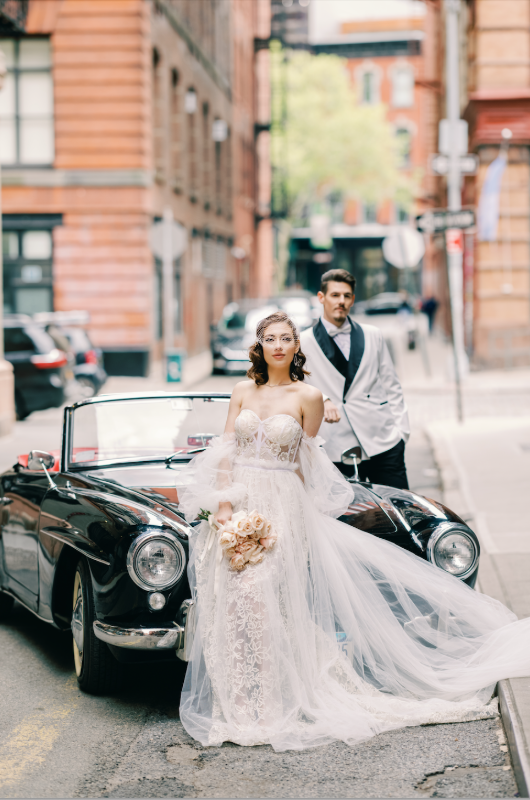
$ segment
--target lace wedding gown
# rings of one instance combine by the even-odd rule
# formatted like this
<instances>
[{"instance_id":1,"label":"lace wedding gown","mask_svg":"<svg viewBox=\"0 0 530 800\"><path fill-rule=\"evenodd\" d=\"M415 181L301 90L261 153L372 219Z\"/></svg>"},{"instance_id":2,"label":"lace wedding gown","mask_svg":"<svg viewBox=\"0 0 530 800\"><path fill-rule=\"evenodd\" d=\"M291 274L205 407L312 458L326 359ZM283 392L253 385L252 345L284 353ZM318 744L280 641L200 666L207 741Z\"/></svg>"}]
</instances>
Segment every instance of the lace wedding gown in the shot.
<instances>
[{"instance_id":1,"label":"lace wedding gown","mask_svg":"<svg viewBox=\"0 0 530 800\"><path fill-rule=\"evenodd\" d=\"M192 461L184 476L181 506L191 519L203 508L215 511L220 500L230 500L235 510L257 510L271 521L279 537L274 549L266 552L262 562L239 572L233 571L206 522L196 527L190 541L190 582L197 607L197 626L181 699L181 721L190 735L205 746L230 741L242 745L271 744L275 750L300 749L340 740L352 744L389 729L428 723L460 721L494 716L497 712L491 693L498 679L530 675L530 620L517 621L515 615L495 600L474 591L455 578L402 549L333 519L345 511L356 491L339 473L319 446L322 440L308 438L294 418L280 413L262 421L248 408L237 417L234 434L225 435Z\"/></svg>"}]
</instances>

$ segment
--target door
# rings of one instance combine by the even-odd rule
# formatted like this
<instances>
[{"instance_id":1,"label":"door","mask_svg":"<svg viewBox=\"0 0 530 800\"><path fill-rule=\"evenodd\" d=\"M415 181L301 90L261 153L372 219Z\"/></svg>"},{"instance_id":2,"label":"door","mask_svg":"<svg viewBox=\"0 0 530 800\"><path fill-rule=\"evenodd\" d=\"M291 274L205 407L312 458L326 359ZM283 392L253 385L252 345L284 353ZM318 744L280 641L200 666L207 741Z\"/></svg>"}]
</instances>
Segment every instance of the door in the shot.
<instances>
[{"instance_id":1,"label":"door","mask_svg":"<svg viewBox=\"0 0 530 800\"><path fill-rule=\"evenodd\" d=\"M48 486L46 477L32 473L10 473L2 477L2 544L3 566L10 589L33 608L37 605L39 587L38 550L38 542L40 507Z\"/></svg>"}]
</instances>

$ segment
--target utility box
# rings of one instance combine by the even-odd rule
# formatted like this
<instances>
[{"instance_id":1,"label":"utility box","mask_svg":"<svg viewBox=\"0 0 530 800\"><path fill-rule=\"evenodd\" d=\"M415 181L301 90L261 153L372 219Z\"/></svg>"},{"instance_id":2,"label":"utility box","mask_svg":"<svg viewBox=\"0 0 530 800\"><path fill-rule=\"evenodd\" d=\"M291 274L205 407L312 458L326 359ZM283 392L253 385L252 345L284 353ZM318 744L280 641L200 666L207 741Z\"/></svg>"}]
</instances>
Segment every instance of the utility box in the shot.
<instances>
[{"instance_id":1,"label":"utility box","mask_svg":"<svg viewBox=\"0 0 530 800\"><path fill-rule=\"evenodd\" d=\"M186 355L186 351L182 349L175 349L170 351L166 352L166 381L169 383L178 383L182 382L183 376L183 368Z\"/></svg>"}]
</instances>

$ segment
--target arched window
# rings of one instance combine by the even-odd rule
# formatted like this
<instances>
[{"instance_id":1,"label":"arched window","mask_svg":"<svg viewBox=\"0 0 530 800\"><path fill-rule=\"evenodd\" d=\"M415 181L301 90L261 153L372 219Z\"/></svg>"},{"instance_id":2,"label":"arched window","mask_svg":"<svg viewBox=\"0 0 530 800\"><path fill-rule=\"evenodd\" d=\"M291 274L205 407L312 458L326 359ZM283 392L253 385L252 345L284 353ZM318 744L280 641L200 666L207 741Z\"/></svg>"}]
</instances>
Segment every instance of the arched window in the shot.
<instances>
[{"instance_id":1,"label":"arched window","mask_svg":"<svg viewBox=\"0 0 530 800\"><path fill-rule=\"evenodd\" d=\"M395 69L392 74L392 105L398 108L413 107L414 97L414 73L410 66L403 65Z\"/></svg>"}]
</instances>

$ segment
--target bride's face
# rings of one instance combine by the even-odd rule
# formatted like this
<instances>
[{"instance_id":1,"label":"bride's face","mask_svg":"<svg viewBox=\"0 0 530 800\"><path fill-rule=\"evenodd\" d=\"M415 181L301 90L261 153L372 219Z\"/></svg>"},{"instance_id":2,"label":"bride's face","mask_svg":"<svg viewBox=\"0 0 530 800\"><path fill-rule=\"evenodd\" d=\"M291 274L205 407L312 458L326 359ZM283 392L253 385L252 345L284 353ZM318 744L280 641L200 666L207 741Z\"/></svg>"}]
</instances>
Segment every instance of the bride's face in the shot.
<instances>
[{"instance_id":1,"label":"bride's face","mask_svg":"<svg viewBox=\"0 0 530 800\"><path fill-rule=\"evenodd\" d=\"M267 327L263 334L262 345L264 357L267 365L276 367L284 365L288 368L293 360L295 354L298 350L299 346L289 325L283 322L273 323Z\"/></svg>"}]
</instances>

